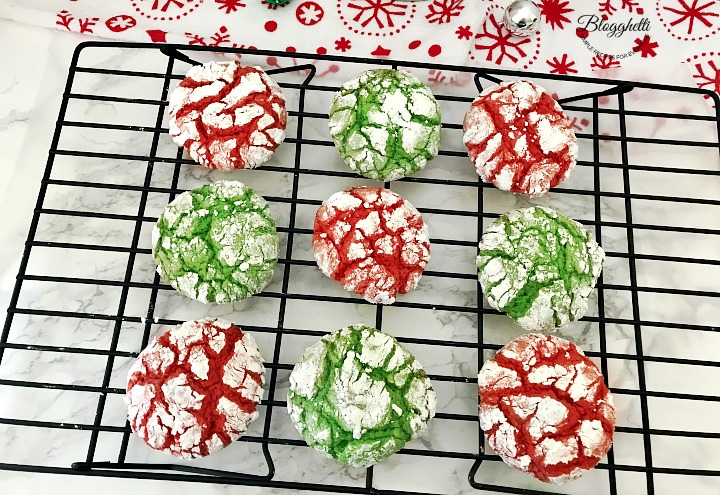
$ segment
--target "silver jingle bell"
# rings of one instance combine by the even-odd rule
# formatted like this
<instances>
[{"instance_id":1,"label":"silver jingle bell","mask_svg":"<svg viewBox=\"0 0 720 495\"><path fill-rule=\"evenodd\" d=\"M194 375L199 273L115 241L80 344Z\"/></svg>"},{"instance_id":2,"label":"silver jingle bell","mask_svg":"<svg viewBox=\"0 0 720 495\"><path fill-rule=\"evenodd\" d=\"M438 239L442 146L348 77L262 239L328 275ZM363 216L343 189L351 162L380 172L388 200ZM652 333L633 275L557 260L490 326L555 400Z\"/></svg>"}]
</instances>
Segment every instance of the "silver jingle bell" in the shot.
<instances>
[{"instance_id":1,"label":"silver jingle bell","mask_svg":"<svg viewBox=\"0 0 720 495\"><path fill-rule=\"evenodd\" d=\"M524 37L532 36L538 28L540 20L540 11L537 5L533 2L529 0L516 0L509 5L506 10L503 19L503 23L505 27L512 35Z\"/></svg>"}]
</instances>

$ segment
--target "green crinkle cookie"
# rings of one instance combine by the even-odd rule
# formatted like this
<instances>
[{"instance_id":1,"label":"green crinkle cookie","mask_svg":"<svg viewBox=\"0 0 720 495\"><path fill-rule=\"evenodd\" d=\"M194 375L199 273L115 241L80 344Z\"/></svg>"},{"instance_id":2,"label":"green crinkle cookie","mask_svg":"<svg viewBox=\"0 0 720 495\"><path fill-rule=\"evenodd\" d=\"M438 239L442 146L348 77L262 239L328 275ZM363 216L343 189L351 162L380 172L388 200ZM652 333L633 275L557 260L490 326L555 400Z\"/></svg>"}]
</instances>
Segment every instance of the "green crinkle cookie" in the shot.
<instances>
[{"instance_id":1,"label":"green crinkle cookie","mask_svg":"<svg viewBox=\"0 0 720 495\"><path fill-rule=\"evenodd\" d=\"M426 428L436 409L436 396L428 377L413 355L392 337L373 328L355 325L330 334L308 349L291 373L288 407L292 422L309 445L333 458L355 467L366 467L381 461L400 449L409 441L420 435Z\"/></svg>"},{"instance_id":2,"label":"green crinkle cookie","mask_svg":"<svg viewBox=\"0 0 720 495\"><path fill-rule=\"evenodd\" d=\"M582 317L588 309L588 299L600 274L605 253L583 226L549 208L541 207L531 207L512 211L500 217L485 231L479 244L479 255L477 259L478 274L482 289L490 305L494 308L504 312L527 331L553 331Z\"/></svg>"},{"instance_id":3,"label":"green crinkle cookie","mask_svg":"<svg viewBox=\"0 0 720 495\"><path fill-rule=\"evenodd\" d=\"M412 174L425 167L426 163L437 155L440 143L441 121L440 108L429 88L413 75L401 70L383 69L373 69L344 84L333 99L329 114L329 126L332 137L343 159L354 171L368 178L383 181L395 180Z\"/></svg>"},{"instance_id":4,"label":"green crinkle cookie","mask_svg":"<svg viewBox=\"0 0 720 495\"><path fill-rule=\"evenodd\" d=\"M158 266L158 271L167 282L184 295L202 302L226 303L244 299L261 291L270 282L279 252L279 240L274 219L269 213L266 201L252 189L237 181L218 181L181 194L165 208L153 230L153 257Z\"/></svg>"}]
</instances>

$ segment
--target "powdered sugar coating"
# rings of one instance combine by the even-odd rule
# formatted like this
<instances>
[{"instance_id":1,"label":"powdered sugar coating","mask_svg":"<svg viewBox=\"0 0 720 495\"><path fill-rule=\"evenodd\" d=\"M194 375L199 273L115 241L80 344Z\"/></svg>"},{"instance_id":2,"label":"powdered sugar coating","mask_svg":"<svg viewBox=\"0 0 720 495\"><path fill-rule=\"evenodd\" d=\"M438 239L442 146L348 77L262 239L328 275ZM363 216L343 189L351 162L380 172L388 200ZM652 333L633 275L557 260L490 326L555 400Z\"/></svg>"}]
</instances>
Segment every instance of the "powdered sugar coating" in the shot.
<instances>
[{"instance_id":1,"label":"powdered sugar coating","mask_svg":"<svg viewBox=\"0 0 720 495\"><path fill-rule=\"evenodd\" d=\"M486 362L478 375L480 401L479 412L480 425L487 435L490 446L508 465L531 474L542 481L558 483L581 476L586 471L593 468L610 449L614 432L615 412L612 397L597 366L576 346L565 339L537 334L526 334L514 340L500 350L494 359Z\"/></svg>"},{"instance_id":2,"label":"powdered sugar coating","mask_svg":"<svg viewBox=\"0 0 720 495\"><path fill-rule=\"evenodd\" d=\"M174 141L185 148L193 159L202 165L223 170L243 168L254 168L268 161L284 138L287 119L284 97L279 86L260 67L244 67L235 61L213 62L190 68L185 78L172 93L169 100L169 131Z\"/></svg>"},{"instance_id":3,"label":"powdered sugar coating","mask_svg":"<svg viewBox=\"0 0 720 495\"><path fill-rule=\"evenodd\" d=\"M599 276L605 253L583 226L549 208L531 207L508 212L490 225L481 238L477 260L478 276L484 294L492 307L506 313L525 329L531 331L553 331L582 317L587 310L589 297Z\"/></svg>"},{"instance_id":4,"label":"powdered sugar coating","mask_svg":"<svg viewBox=\"0 0 720 495\"><path fill-rule=\"evenodd\" d=\"M171 329L152 342L138 357L128 373L128 385L125 399L131 428L152 448L183 458L193 458L206 456L221 449L244 434L250 423L258 417L256 406L261 402L265 371L263 360L252 336L242 332L240 328L227 321L216 319L206 319L197 321L189 321Z\"/></svg>"},{"instance_id":5,"label":"powdered sugar coating","mask_svg":"<svg viewBox=\"0 0 720 495\"><path fill-rule=\"evenodd\" d=\"M414 206L390 190L372 187L362 187L336 193L323 203L316 213L313 238L314 255L318 265L325 275L342 283L345 288L360 295L369 302L383 304L393 304L398 293L404 294L416 288L423 270L430 259L429 232L420 214Z\"/></svg>"},{"instance_id":6,"label":"powdered sugar coating","mask_svg":"<svg viewBox=\"0 0 720 495\"><path fill-rule=\"evenodd\" d=\"M381 461L421 434L435 414L436 396L428 377L413 355L392 337L373 328L355 324L326 336L307 350L290 375L290 389L288 393L288 409L292 421L309 445L331 457L356 467L366 467Z\"/></svg>"},{"instance_id":7,"label":"powdered sugar coating","mask_svg":"<svg viewBox=\"0 0 720 495\"><path fill-rule=\"evenodd\" d=\"M440 108L430 89L415 76L403 70L375 69L364 72L358 77L345 83L333 99L329 113L329 126L332 137L341 155L350 168L364 176L375 180L392 181L412 174L425 167L426 163L437 155L439 149L441 125Z\"/></svg>"},{"instance_id":8,"label":"powdered sugar coating","mask_svg":"<svg viewBox=\"0 0 720 495\"><path fill-rule=\"evenodd\" d=\"M184 295L205 303L228 303L246 298L261 291L271 281L279 251L279 242L274 218L269 214L267 202L252 189L237 181L217 181L181 194L165 208L152 232L153 257L158 265L158 271L167 282Z\"/></svg>"},{"instance_id":9,"label":"powdered sugar coating","mask_svg":"<svg viewBox=\"0 0 720 495\"><path fill-rule=\"evenodd\" d=\"M578 157L577 141L572 126L558 103L542 88L528 81L519 80L504 82L486 89L475 100L465 116L463 139L478 173L485 182L490 182L502 190L533 196L543 195L566 179L575 165Z\"/></svg>"}]
</instances>

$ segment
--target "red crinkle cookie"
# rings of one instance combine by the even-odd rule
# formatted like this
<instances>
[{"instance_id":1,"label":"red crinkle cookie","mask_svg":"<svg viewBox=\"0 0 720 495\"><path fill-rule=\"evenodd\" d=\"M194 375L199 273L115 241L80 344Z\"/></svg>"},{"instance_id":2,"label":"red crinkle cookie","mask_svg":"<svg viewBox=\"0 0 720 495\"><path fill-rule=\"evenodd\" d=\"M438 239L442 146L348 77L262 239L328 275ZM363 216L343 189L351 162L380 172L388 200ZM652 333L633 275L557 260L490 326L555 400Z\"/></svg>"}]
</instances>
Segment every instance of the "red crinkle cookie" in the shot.
<instances>
[{"instance_id":1,"label":"red crinkle cookie","mask_svg":"<svg viewBox=\"0 0 720 495\"><path fill-rule=\"evenodd\" d=\"M558 483L578 477L595 466L611 447L615 424L615 410L612 397L597 366L577 347L565 339L537 334L527 334L514 340L500 350L495 358L485 363L478 376L480 401L479 414L481 428L485 430L490 446L508 465L531 474L542 481Z\"/></svg>"},{"instance_id":2,"label":"red crinkle cookie","mask_svg":"<svg viewBox=\"0 0 720 495\"><path fill-rule=\"evenodd\" d=\"M185 148L193 159L202 165L216 169L227 170L258 167L270 159L276 149L284 139L287 120L285 101L279 86L260 67L245 67L234 61L226 62L212 62L191 68L185 78L171 94L169 102L169 131L174 141Z\"/></svg>"},{"instance_id":3,"label":"red crinkle cookie","mask_svg":"<svg viewBox=\"0 0 720 495\"><path fill-rule=\"evenodd\" d=\"M264 372L263 360L253 338L231 323L217 318L186 322L166 332L142 351L129 371L126 398L130 426L151 448L184 458L203 457L221 449L244 434L249 424L260 415L255 409L261 400Z\"/></svg>"},{"instance_id":4,"label":"red crinkle cookie","mask_svg":"<svg viewBox=\"0 0 720 495\"><path fill-rule=\"evenodd\" d=\"M577 162L578 146L574 130L560 106L547 91L531 82L519 80L506 82L487 88L475 99L465 116L463 141L466 145L477 172L485 182L492 183L501 190L533 196L543 195L566 179Z\"/></svg>"},{"instance_id":5,"label":"red crinkle cookie","mask_svg":"<svg viewBox=\"0 0 720 495\"><path fill-rule=\"evenodd\" d=\"M323 203L316 213L313 240L314 255L318 265L324 274L341 283L348 290L360 295L369 302L383 304L393 304L398 293L405 294L416 287L423 271L430 258L429 234L420 214L414 206L390 190L374 187L360 187L336 193Z\"/></svg>"}]
</instances>

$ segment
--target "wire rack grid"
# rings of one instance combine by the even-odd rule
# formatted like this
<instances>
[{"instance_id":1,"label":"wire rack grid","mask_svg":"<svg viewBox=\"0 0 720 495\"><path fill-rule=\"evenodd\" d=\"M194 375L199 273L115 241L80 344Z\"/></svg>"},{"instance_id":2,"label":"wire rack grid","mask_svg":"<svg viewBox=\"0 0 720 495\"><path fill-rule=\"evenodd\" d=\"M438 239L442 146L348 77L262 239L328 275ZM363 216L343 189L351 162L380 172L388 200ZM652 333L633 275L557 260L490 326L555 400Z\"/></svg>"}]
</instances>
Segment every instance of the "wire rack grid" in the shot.
<instances>
[{"instance_id":1,"label":"wire rack grid","mask_svg":"<svg viewBox=\"0 0 720 495\"><path fill-rule=\"evenodd\" d=\"M692 88L469 67L213 47L91 42L81 44L74 55L36 207L0 341L0 395L31 397L16 410L1 409L0 425L18 437L28 431L31 438L76 434L79 457L64 465L3 459L0 468L9 470L218 483L361 494L426 493L401 476L425 468L434 475L465 478L463 489L510 493L669 493L693 479L701 490L715 485L720 469L712 460L701 469L667 460L666 450L717 448L720 432L718 422L697 420L676 428L659 420L661 410L696 411L699 419L718 412L720 389L704 393L681 387L664 389L654 376L689 369L707 385L720 369L718 354L675 344L673 339L717 339L717 317L703 308L720 297L713 276L720 262L706 253L718 252L720 229L686 224L677 221L700 209L707 218L719 218L720 99L712 92ZM422 279L432 285L416 299L401 299L392 307L373 306L340 291L326 293L307 282L293 283L315 267L305 248L312 231L308 220L323 198L312 188L333 192L359 179L321 151L333 152L332 143L307 122L325 122L325 103L338 86L319 84L317 71L325 63L358 72L378 65L474 78L476 86L522 76L563 89L558 101L580 121L578 134L584 153L574 174L579 181L551 192L547 204L579 208L588 215L581 219L607 251L608 263L598 284L596 307L577 327L576 339L600 365L621 409L629 409L627 423L618 422L615 447L584 484L551 489L505 467L487 447L476 417L476 373L483 361L520 331L484 304L472 263L479 238L490 220L524 200L503 195L476 178L459 143L461 113L473 99L474 88L464 95L447 85L435 90L442 105L458 107L444 119L443 134L455 136L454 149L441 149L437 176L425 172L393 183L391 188L410 196L431 225L434 260ZM235 447L254 451L245 464L227 456L212 464L171 463L135 448L122 405L124 369L162 325L180 324L186 314L205 316L196 305L183 314L184 301L149 266L138 279L138 269L152 264L146 237L162 206L189 187L188 177L208 181L169 141L164 126L168 94L196 58L220 51L230 55L266 57L288 97L292 131L281 148L286 155L249 174L266 177L264 196L278 211L283 251L273 285L257 297L259 323L246 323L255 303L228 310L235 320L263 342L269 376L261 417ZM333 464L315 479L304 472L283 473L293 462L319 463L284 419L286 376L305 347L331 329L335 318L311 317L314 303L334 305L338 322L352 323L345 311L398 337L426 362L435 354L452 354L452 364L427 368L441 396L462 397L460 408L443 400L435 421L448 442L413 443L399 453L396 469L343 470ZM714 112L681 113L627 109L634 95L684 94L707 109L706 100L714 102ZM67 134L91 131L149 136L142 145L94 150L65 143ZM92 164L123 163L132 179L100 181L98 175L69 178L58 171L68 161ZM56 272L58 255L69 260L75 255L92 260L94 255L120 258L113 276L104 264L86 276ZM110 52L110 62L116 53L153 53L152 65L131 68L80 62L81 56ZM140 107L152 123L115 123L112 118L94 118L92 104ZM674 166L659 158L657 163L633 163L630 155L643 147L657 147L661 154L695 153L699 160ZM117 96L103 90L112 78L154 85L157 97ZM77 220L97 223L81 242L53 238L54 226ZM704 183L710 193L679 195L645 190L646 173L670 185L669 191ZM649 235L689 236L680 250L648 252ZM687 319L679 320L654 309L671 301L702 301ZM437 333L397 332L410 313L421 319L440 321ZM62 363L95 362L97 367L87 380L63 374ZM645 274L688 270L690 276L671 287L662 287ZM96 230L121 221L126 244L116 246ZM48 290L60 291L55 307L23 295ZM17 373L16 365L27 361L42 369L36 377ZM677 140L678 126L702 126L702 132ZM51 414L65 400L84 405L55 417ZM106 297L107 291L117 291L113 304L98 310L93 301ZM104 336L101 342L77 337L89 326ZM454 434L474 439L470 448L453 448ZM132 195L129 204L101 202L116 193ZM450 269L452 258L466 258L468 270ZM665 138L656 123L671 122L674 132ZM38 252L55 254L54 262L34 262ZM467 333L443 334L447 327L468 325ZM423 207L423 197L440 196L439 204ZM630 135L629 127L648 130L648 135ZM100 78L93 84L78 82L85 75ZM444 287L461 298L440 297ZM56 207L55 196L74 199ZM47 402L31 394L56 394ZM73 297L73 286L90 290ZM613 276L613 266L623 273L623 281ZM73 112L73 106L84 104L85 112ZM67 399L68 393L80 393L82 398ZM666 346L649 346L667 338ZM287 192L273 195L272 186Z\"/></svg>"}]
</instances>

